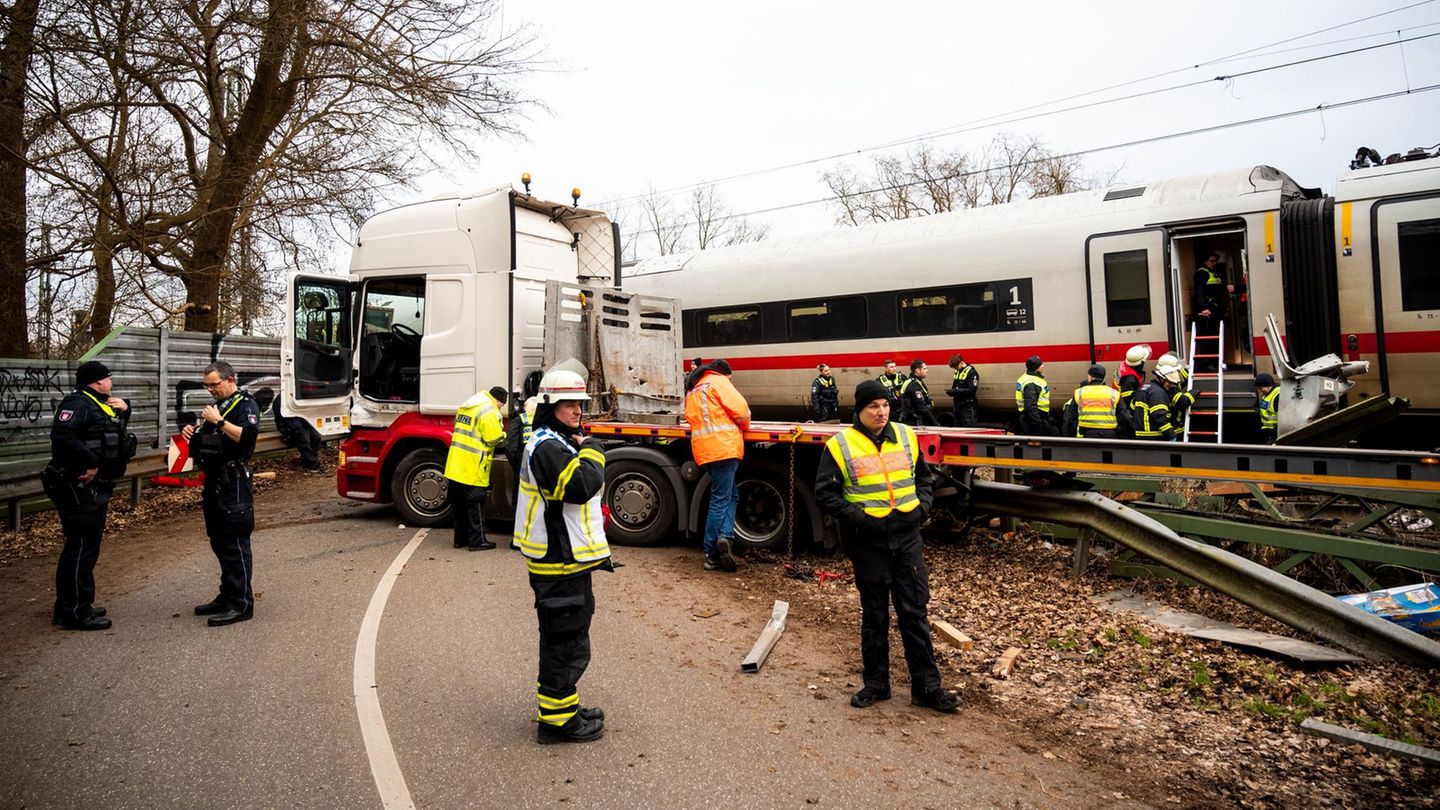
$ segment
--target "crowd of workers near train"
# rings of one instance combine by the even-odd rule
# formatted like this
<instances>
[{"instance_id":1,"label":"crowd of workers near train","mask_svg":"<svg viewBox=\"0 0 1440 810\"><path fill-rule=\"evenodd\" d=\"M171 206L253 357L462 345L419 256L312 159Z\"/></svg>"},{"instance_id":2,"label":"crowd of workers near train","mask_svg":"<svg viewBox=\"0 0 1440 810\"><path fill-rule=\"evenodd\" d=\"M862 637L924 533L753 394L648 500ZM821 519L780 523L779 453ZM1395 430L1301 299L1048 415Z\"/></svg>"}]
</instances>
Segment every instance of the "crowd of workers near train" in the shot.
<instances>
[{"instance_id":1,"label":"crowd of workers near train","mask_svg":"<svg viewBox=\"0 0 1440 810\"><path fill-rule=\"evenodd\" d=\"M1158 358L1149 377L1145 373L1152 349L1146 344L1131 346L1112 379L1103 365L1094 364L1062 408L1058 425L1051 410L1052 385L1044 374L1045 363L1039 355L1029 357L1015 385L1016 433L1023 435L1177 441L1185 435L1187 418L1195 400L1188 371L1175 354L1167 353ZM895 421L913 426L940 425L928 384L928 366L921 358L910 361L908 375L888 358L877 380L885 392ZM945 392L953 401L953 425L961 427L977 427L980 373L957 352L948 361L953 376ZM838 420L838 389L829 364L821 363L811 387L810 405L814 422ZM1256 374L1257 405L1262 443L1274 443L1278 425L1278 389L1271 374Z\"/></svg>"}]
</instances>

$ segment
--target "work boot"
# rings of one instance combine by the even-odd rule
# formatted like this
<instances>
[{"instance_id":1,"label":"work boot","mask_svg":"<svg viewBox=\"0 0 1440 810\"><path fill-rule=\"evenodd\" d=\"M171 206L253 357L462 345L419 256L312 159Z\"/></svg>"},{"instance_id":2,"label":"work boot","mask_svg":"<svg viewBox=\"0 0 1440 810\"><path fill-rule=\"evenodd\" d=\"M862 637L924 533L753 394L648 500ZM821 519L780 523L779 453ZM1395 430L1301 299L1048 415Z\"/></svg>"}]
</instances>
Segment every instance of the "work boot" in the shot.
<instances>
[{"instance_id":1,"label":"work boot","mask_svg":"<svg viewBox=\"0 0 1440 810\"><path fill-rule=\"evenodd\" d=\"M865 686L853 695L851 701L851 705L856 708L867 708L878 701L889 700L891 696L891 692L889 688L879 689L869 686Z\"/></svg>"},{"instance_id":2,"label":"work boot","mask_svg":"<svg viewBox=\"0 0 1440 810\"><path fill-rule=\"evenodd\" d=\"M732 539L722 537L717 540L716 545L715 557L720 566L724 571L731 572L736 571L737 567L732 548Z\"/></svg>"},{"instance_id":3,"label":"work boot","mask_svg":"<svg viewBox=\"0 0 1440 810\"><path fill-rule=\"evenodd\" d=\"M210 602L198 605L194 609L195 615L202 616L213 615L223 613L231 609L227 600L218 597Z\"/></svg>"},{"instance_id":4,"label":"work boot","mask_svg":"<svg viewBox=\"0 0 1440 810\"><path fill-rule=\"evenodd\" d=\"M224 626L251 619L253 616L253 609L249 609L241 611L231 608L221 613L211 616L207 622L209 626L214 627Z\"/></svg>"},{"instance_id":5,"label":"work boot","mask_svg":"<svg viewBox=\"0 0 1440 810\"><path fill-rule=\"evenodd\" d=\"M52 611L52 624L59 625L63 625L65 621L73 618L65 614L57 608ZM107 615L107 609L103 607L91 607L88 611L81 614L98 617L103 617Z\"/></svg>"},{"instance_id":6,"label":"work boot","mask_svg":"<svg viewBox=\"0 0 1440 810\"><path fill-rule=\"evenodd\" d=\"M605 719L605 714L602 708L598 707L581 707L577 710L577 714L587 720L602 721Z\"/></svg>"},{"instance_id":7,"label":"work boot","mask_svg":"<svg viewBox=\"0 0 1440 810\"><path fill-rule=\"evenodd\" d=\"M922 693L912 695L912 701L914 705L932 709L944 713L955 713L962 702L959 697L939 687L935 687Z\"/></svg>"},{"instance_id":8,"label":"work boot","mask_svg":"<svg viewBox=\"0 0 1440 810\"><path fill-rule=\"evenodd\" d=\"M68 630L87 631L97 631L111 629L112 621L105 617L89 614L77 619L68 618L58 623L61 627Z\"/></svg>"},{"instance_id":9,"label":"work boot","mask_svg":"<svg viewBox=\"0 0 1440 810\"><path fill-rule=\"evenodd\" d=\"M722 567L720 562L716 556L712 554L706 554L704 560L703 569L707 571L717 570L721 570Z\"/></svg>"},{"instance_id":10,"label":"work boot","mask_svg":"<svg viewBox=\"0 0 1440 810\"><path fill-rule=\"evenodd\" d=\"M603 734L603 721L591 718L585 718L578 712L562 726L556 726L546 723L539 723L537 729L537 740L538 744L575 743L589 742L600 739Z\"/></svg>"},{"instance_id":11,"label":"work boot","mask_svg":"<svg viewBox=\"0 0 1440 810\"><path fill-rule=\"evenodd\" d=\"M496 548L496 543L486 540L482 540L477 543L468 546L469 551L487 550Z\"/></svg>"}]
</instances>

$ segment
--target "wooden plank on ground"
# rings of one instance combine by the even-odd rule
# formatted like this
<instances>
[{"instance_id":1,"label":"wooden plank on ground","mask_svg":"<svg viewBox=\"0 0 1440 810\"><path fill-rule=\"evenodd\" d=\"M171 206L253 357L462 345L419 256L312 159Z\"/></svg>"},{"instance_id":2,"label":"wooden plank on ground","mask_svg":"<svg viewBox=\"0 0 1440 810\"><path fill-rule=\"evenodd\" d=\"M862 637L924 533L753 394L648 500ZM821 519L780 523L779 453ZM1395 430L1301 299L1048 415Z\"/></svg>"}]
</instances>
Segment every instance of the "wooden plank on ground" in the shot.
<instances>
[{"instance_id":1,"label":"wooden plank on ground","mask_svg":"<svg viewBox=\"0 0 1440 810\"><path fill-rule=\"evenodd\" d=\"M1016 647L1010 647L997 660L992 670L992 675L997 678L1008 678L1015 665L1018 658L1021 654L1021 649Z\"/></svg>"},{"instance_id":2,"label":"wooden plank on ground","mask_svg":"<svg viewBox=\"0 0 1440 810\"><path fill-rule=\"evenodd\" d=\"M932 628L944 641L957 648L968 651L973 649L973 642L971 638L947 622L931 618L930 624Z\"/></svg>"},{"instance_id":3,"label":"wooden plank on ground","mask_svg":"<svg viewBox=\"0 0 1440 810\"><path fill-rule=\"evenodd\" d=\"M1313 735L1325 737L1344 744L1359 744L1369 750L1379 753L1396 755L1418 760L1433 766L1440 765L1440 751L1433 749L1397 741L1378 735L1352 730L1308 718L1301 723L1301 729Z\"/></svg>"}]
</instances>

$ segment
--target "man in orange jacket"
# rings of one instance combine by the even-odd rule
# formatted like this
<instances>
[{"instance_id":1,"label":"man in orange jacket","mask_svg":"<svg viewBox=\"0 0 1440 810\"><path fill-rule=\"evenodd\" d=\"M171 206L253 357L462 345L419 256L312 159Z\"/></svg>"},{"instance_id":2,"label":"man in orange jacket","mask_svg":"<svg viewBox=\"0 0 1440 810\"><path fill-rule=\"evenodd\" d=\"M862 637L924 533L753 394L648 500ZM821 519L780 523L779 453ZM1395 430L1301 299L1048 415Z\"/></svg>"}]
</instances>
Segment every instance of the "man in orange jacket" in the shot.
<instances>
[{"instance_id":1,"label":"man in orange jacket","mask_svg":"<svg viewBox=\"0 0 1440 810\"><path fill-rule=\"evenodd\" d=\"M704 467L710 478L709 492L710 502L704 538L705 570L735 571L736 567L733 551L733 531L737 502L736 473L744 452L742 431L749 427L750 412L747 402L730 381L732 371L726 360L718 359L702 367L685 399L685 415L691 429L691 448L696 463Z\"/></svg>"}]
</instances>

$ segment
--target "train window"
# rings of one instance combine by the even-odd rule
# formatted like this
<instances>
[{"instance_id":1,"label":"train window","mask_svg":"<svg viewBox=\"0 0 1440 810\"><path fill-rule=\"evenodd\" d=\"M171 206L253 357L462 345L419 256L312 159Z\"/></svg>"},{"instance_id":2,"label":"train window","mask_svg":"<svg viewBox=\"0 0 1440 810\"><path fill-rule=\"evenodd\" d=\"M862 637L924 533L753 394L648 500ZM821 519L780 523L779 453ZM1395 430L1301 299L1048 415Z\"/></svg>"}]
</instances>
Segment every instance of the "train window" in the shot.
<instances>
[{"instance_id":1,"label":"train window","mask_svg":"<svg viewBox=\"0 0 1440 810\"><path fill-rule=\"evenodd\" d=\"M1431 219L1398 223L1398 236L1402 307L1406 311L1431 310L1440 309L1440 219Z\"/></svg>"},{"instance_id":2,"label":"train window","mask_svg":"<svg viewBox=\"0 0 1440 810\"><path fill-rule=\"evenodd\" d=\"M1107 321L1109 327L1151 324L1151 310L1148 271L1148 254L1145 249L1103 254L1104 267Z\"/></svg>"},{"instance_id":3,"label":"train window","mask_svg":"<svg viewBox=\"0 0 1440 810\"><path fill-rule=\"evenodd\" d=\"M862 296L816 300L792 303L787 306L789 338L799 341L815 341L865 337L868 332L866 302Z\"/></svg>"},{"instance_id":4,"label":"train window","mask_svg":"<svg viewBox=\"0 0 1440 810\"><path fill-rule=\"evenodd\" d=\"M918 335L992 331L999 326L999 308L994 287L990 284L967 285L904 293L898 296L900 334Z\"/></svg>"},{"instance_id":5,"label":"train window","mask_svg":"<svg viewBox=\"0 0 1440 810\"><path fill-rule=\"evenodd\" d=\"M698 313L698 345L704 346L717 345L732 345L756 343L761 342L761 319L759 307L744 307L735 309L711 310Z\"/></svg>"}]
</instances>

